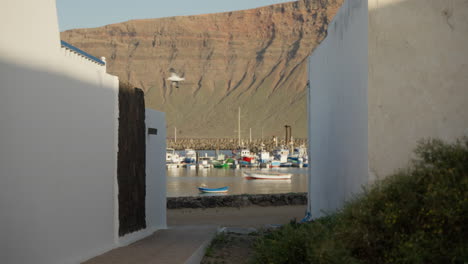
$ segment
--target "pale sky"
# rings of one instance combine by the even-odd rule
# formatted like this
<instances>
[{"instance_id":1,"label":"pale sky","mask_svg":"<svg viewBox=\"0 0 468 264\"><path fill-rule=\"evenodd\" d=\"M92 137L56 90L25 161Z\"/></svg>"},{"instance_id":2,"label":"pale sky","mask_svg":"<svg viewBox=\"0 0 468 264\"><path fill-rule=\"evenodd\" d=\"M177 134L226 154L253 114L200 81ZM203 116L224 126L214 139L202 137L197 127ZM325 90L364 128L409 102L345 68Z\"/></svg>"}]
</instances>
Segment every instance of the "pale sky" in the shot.
<instances>
[{"instance_id":1,"label":"pale sky","mask_svg":"<svg viewBox=\"0 0 468 264\"><path fill-rule=\"evenodd\" d=\"M223 12L247 9L285 2L290 2L294 0L171 0L79 0L56 0L60 31L76 28L95 27L103 26L109 24L127 21L133 19L155 18L188 15L192 15Z\"/></svg>"}]
</instances>

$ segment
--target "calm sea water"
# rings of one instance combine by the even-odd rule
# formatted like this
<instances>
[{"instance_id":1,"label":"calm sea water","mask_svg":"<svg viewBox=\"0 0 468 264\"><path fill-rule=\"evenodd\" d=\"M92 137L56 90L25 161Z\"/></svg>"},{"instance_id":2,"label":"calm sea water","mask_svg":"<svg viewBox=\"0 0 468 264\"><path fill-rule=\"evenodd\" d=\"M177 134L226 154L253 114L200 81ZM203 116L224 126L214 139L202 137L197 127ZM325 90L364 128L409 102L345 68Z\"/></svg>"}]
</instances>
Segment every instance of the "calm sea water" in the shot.
<instances>
[{"instance_id":1,"label":"calm sea water","mask_svg":"<svg viewBox=\"0 0 468 264\"><path fill-rule=\"evenodd\" d=\"M307 173L308 168L285 168L263 169L261 170L268 170L286 172L293 174L290 180L248 180L244 179L242 172L251 169L246 168L234 169L220 169L216 168L206 169L171 168L173 169L167 169L167 196L171 197L207 195L221 195L219 194L200 194L197 187L203 184L210 188L216 188L225 186L229 186L229 192L226 194L267 194L297 192L307 192Z\"/></svg>"}]
</instances>

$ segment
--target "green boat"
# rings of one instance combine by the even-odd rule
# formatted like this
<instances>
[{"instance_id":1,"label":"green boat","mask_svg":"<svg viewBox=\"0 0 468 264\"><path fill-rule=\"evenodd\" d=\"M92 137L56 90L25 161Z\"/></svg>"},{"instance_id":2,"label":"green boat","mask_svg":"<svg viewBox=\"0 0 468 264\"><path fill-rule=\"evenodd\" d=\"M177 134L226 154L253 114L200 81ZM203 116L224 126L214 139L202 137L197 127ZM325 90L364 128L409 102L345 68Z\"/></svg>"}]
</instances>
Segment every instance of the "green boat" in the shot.
<instances>
[{"instance_id":1,"label":"green boat","mask_svg":"<svg viewBox=\"0 0 468 264\"><path fill-rule=\"evenodd\" d=\"M217 162L213 162L213 167L216 168L229 168L229 164L227 163Z\"/></svg>"},{"instance_id":2,"label":"green boat","mask_svg":"<svg viewBox=\"0 0 468 264\"><path fill-rule=\"evenodd\" d=\"M216 168L230 168L230 167L234 162L234 160L230 158L229 158L223 162L221 161L214 161L213 163L213 167Z\"/></svg>"}]
</instances>

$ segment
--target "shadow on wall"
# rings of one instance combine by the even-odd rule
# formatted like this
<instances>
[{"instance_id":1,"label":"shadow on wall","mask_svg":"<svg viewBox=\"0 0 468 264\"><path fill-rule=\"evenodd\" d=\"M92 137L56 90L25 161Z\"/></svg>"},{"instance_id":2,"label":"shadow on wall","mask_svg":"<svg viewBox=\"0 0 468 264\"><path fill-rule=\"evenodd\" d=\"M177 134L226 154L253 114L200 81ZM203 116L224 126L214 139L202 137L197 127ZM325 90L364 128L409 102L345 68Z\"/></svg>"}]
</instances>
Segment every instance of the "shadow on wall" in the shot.
<instances>
[{"instance_id":1,"label":"shadow on wall","mask_svg":"<svg viewBox=\"0 0 468 264\"><path fill-rule=\"evenodd\" d=\"M117 91L102 87L102 82L95 85L59 74L23 67L0 60L0 122L1 126L0 147L0 173L2 181L0 185L0 202L2 214L0 231L2 236L0 248L3 263L76 263L108 250L114 247L114 184L116 168L116 114Z\"/></svg>"}]
</instances>

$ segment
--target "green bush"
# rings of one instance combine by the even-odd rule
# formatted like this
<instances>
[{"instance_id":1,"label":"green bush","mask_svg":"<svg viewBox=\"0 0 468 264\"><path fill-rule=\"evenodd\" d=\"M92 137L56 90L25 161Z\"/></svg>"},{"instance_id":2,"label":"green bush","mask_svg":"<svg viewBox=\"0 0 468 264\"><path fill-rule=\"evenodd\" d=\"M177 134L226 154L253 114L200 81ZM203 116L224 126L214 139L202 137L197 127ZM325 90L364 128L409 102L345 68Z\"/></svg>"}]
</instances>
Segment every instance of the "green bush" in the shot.
<instances>
[{"instance_id":1,"label":"green bush","mask_svg":"<svg viewBox=\"0 0 468 264\"><path fill-rule=\"evenodd\" d=\"M439 140L427 140L420 142L415 151L418 158L409 169L403 170L369 187L360 195L345 205L342 210L311 223L301 224L293 223L267 234L256 243L254 263L464 263L468 262L468 138L465 137L452 144L447 144Z\"/></svg>"}]
</instances>

